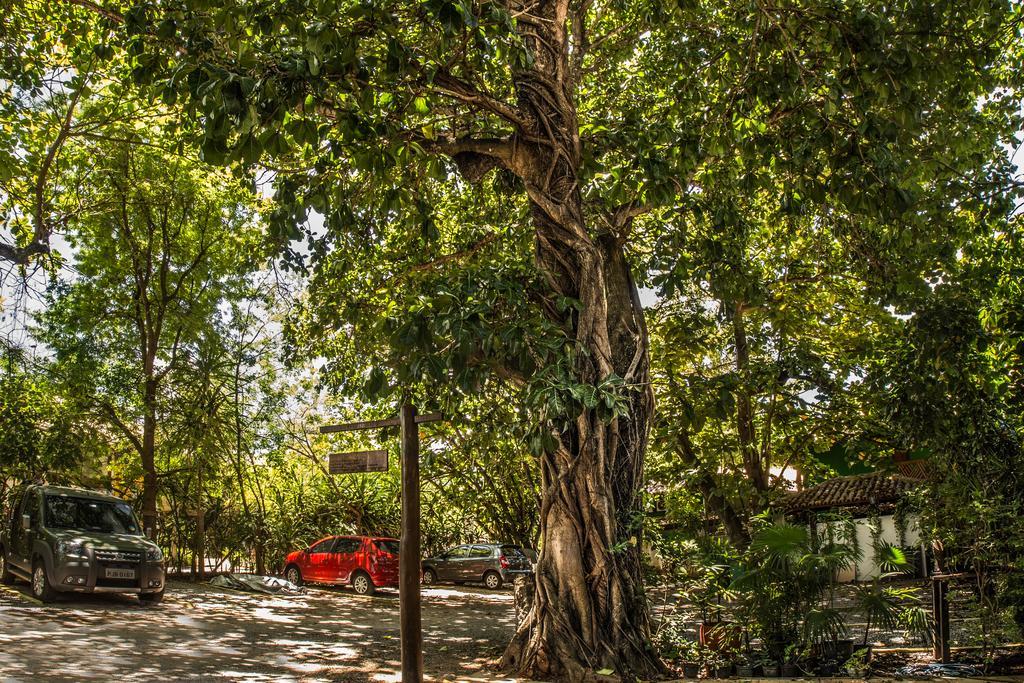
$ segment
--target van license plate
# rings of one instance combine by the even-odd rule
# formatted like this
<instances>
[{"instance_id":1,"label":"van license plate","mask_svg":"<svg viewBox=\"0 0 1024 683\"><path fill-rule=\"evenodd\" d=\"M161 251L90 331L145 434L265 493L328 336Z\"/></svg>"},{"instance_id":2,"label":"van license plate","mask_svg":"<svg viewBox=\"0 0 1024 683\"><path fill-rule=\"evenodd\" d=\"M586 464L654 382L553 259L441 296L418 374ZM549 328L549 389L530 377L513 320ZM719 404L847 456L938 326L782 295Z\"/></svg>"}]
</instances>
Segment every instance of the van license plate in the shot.
<instances>
[{"instance_id":1,"label":"van license plate","mask_svg":"<svg viewBox=\"0 0 1024 683\"><path fill-rule=\"evenodd\" d=\"M122 579L135 579L135 570L125 569L117 569L107 568L105 571L105 578Z\"/></svg>"}]
</instances>

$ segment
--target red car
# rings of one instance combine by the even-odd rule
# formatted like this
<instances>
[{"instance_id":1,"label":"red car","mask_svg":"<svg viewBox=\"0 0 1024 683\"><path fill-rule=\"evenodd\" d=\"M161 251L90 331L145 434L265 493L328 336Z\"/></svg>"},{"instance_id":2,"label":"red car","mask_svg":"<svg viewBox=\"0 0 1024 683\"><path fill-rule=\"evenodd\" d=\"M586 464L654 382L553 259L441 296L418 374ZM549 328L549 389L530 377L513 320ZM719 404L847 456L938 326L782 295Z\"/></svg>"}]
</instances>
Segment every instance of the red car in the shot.
<instances>
[{"instance_id":1,"label":"red car","mask_svg":"<svg viewBox=\"0 0 1024 683\"><path fill-rule=\"evenodd\" d=\"M358 536L331 536L318 541L305 550L293 552L286 557L285 568L285 578L296 585L301 585L305 582L331 584L351 584L357 594L371 595L377 587L397 587L399 583L399 541L394 538Z\"/></svg>"}]
</instances>

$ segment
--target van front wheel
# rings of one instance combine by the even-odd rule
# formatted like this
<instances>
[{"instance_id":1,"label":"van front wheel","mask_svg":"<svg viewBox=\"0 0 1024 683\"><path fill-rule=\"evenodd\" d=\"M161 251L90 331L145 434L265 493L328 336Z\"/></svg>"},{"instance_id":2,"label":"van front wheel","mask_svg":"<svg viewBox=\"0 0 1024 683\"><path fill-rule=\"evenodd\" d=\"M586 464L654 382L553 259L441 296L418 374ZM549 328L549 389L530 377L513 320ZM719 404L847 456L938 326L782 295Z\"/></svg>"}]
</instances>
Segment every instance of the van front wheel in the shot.
<instances>
[{"instance_id":1,"label":"van front wheel","mask_svg":"<svg viewBox=\"0 0 1024 683\"><path fill-rule=\"evenodd\" d=\"M33 566L32 583L32 593L34 597L42 602L47 603L53 602L57 597L56 592L50 583L46 574L45 566L42 560L37 559Z\"/></svg>"}]
</instances>

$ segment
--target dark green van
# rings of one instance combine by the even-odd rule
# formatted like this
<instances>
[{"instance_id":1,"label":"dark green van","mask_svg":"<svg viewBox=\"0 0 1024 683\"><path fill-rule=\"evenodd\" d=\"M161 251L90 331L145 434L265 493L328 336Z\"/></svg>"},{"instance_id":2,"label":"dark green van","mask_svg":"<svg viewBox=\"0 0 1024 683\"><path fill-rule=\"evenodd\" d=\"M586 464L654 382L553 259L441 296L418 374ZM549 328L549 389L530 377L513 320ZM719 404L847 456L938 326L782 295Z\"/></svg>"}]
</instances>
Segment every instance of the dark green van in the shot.
<instances>
[{"instance_id":1,"label":"dark green van","mask_svg":"<svg viewBox=\"0 0 1024 683\"><path fill-rule=\"evenodd\" d=\"M165 572L162 552L156 544L146 538L131 507L121 499L98 492L74 488L35 485L27 487L17 495L0 532L0 582L11 585L17 577L30 582L33 595L41 601L51 602L62 592L97 593L130 593L139 595L140 602L159 603L164 594Z\"/></svg>"}]
</instances>

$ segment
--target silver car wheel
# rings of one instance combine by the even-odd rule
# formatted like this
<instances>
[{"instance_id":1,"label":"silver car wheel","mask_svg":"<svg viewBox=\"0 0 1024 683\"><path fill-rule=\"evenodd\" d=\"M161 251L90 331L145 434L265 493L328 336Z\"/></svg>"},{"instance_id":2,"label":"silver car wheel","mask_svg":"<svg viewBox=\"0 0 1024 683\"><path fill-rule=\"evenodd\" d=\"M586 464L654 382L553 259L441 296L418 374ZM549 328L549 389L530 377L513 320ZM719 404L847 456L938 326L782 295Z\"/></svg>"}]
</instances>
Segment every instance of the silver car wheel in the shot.
<instances>
[{"instance_id":1,"label":"silver car wheel","mask_svg":"<svg viewBox=\"0 0 1024 683\"><path fill-rule=\"evenodd\" d=\"M360 574L354 579L353 586L356 593L363 594L367 593L369 588L369 579L364 574Z\"/></svg>"},{"instance_id":2,"label":"silver car wheel","mask_svg":"<svg viewBox=\"0 0 1024 683\"><path fill-rule=\"evenodd\" d=\"M45 590L46 583L45 570L42 565L37 565L33 573L32 587L33 593L37 598L41 597Z\"/></svg>"},{"instance_id":3,"label":"silver car wheel","mask_svg":"<svg viewBox=\"0 0 1024 683\"><path fill-rule=\"evenodd\" d=\"M291 567L293 568L289 568L286 574L286 578L289 582L293 584L298 585L300 580L300 574L297 568Z\"/></svg>"},{"instance_id":4,"label":"silver car wheel","mask_svg":"<svg viewBox=\"0 0 1024 683\"><path fill-rule=\"evenodd\" d=\"M492 589L496 589L500 584L500 578L497 574L493 573L489 573L485 578L485 584L488 588Z\"/></svg>"}]
</instances>

